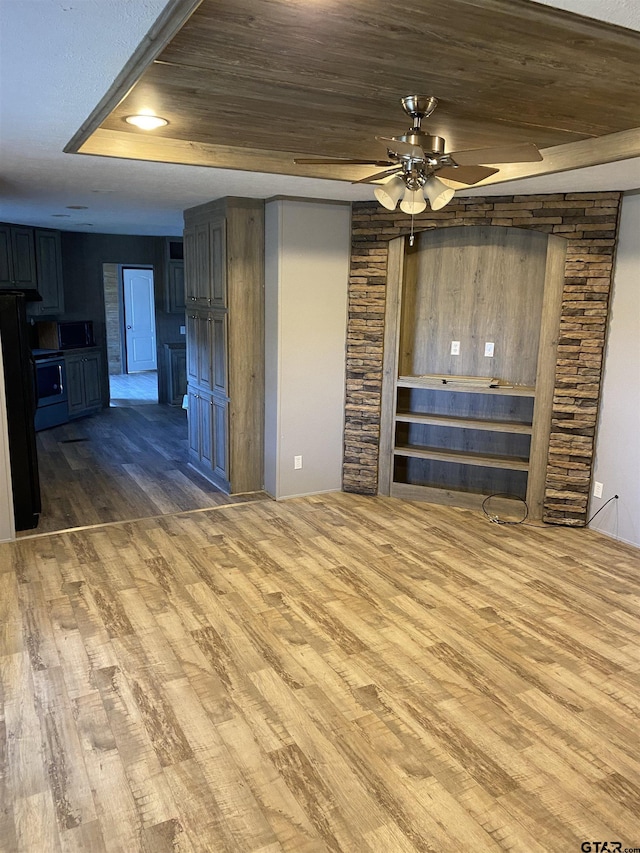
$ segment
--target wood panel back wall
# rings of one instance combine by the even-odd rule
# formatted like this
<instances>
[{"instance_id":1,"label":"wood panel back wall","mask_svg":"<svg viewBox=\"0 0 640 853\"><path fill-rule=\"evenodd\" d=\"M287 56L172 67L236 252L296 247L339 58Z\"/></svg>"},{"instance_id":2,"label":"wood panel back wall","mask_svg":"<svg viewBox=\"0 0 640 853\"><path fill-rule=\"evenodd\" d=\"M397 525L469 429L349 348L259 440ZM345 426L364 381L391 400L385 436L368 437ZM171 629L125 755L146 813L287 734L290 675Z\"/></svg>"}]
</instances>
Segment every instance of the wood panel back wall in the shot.
<instances>
[{"instance_id":1,"label":"wood panel back wall","mask_svg":"<svg viewBox=\"0 0 640 853\"><path fill-rule=\"evenodd\" d=\"M383 494L479 507L487 496L504 492L527 501L531 518L540 519L543 513L544 481L551 408L566 242L557 236L514 228L485 226L472 229L460 227L422 232L413 248L407 248L403 236L393 241L394 253L404 260L404 270L392 266L387 281L387 325L382 395L381 442L378 489ZM488 357L485 352L488 343L494 349ZM454 340L460 352L452 353ZM398 326L394 342L393 323Z\"/></svg>"},{"instance_id":2,"label":"wood panel back wall","mask_svg":"<svg viewBox=\"0 0 640 853\"><path fill-rule=\"evenodd\" d=\"M491 374L521 385L535 385L541 311L545 277L547 235L522 229L485 227L474 229L472 236L468 229L460 228L424 232L418 236L414 247L406 253L416 255L415 271L408 267L403 289L399 375L435 373L479 376ZM484 342L494 342L494 356L488 359L484 354ZM451 340L460 342L460 355L451 355Z\"/></svg>"},{"instance_id":3,"label":"wood panel back wall","mask_svg":"<svg viewBox=\"0 0 640 853\"><path fill-rule=\"evenodd\" d=\"M602 365L621 194L615 191L524 196L507 196L465 199L457 196L445 209L435 212L428 210L414 219L414 229L419 232L455 226L489 226L522 228L562 237L566 242L562 304L554 381L548 385L552 409L546 468L542 473L544 498L543 520L553 523L576 526L585 524L601 383ZM411 221L404 213L383 211L376 202L358 202L353 204L352 243L347 350L345 441L343 490L374 495L378 490L378 468L381 440L380 432L387 279L387 267L399 262L389 255L389 241L409 233ZM559 252L546 260L550 265L561 263ZM437 334L444 336L450 333L441 328ZM419 308L427 317L428 305Z\"/></svg>"}]
</instances>

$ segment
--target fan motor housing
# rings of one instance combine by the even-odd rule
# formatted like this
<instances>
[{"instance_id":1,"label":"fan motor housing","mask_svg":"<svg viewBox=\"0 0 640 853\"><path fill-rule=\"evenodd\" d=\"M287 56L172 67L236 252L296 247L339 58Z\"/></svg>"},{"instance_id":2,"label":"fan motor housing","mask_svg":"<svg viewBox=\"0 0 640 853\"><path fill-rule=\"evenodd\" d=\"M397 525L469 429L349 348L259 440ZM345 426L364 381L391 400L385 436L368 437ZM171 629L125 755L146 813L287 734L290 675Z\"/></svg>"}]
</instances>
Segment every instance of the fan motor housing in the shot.
<instances>
[{"instance_id":1,"label":"fan motor housing","mask_svg":"<svg viewBox=\"0 0 640 853\"><path fill-rule=\"evenodd\" d=\"M433 136L420 132L410 132L402 136L394 137L400 141L422 148L425 152L438 155L444 154L445 148L445 139L439 136Z\"/></svg>"}]
</instances>

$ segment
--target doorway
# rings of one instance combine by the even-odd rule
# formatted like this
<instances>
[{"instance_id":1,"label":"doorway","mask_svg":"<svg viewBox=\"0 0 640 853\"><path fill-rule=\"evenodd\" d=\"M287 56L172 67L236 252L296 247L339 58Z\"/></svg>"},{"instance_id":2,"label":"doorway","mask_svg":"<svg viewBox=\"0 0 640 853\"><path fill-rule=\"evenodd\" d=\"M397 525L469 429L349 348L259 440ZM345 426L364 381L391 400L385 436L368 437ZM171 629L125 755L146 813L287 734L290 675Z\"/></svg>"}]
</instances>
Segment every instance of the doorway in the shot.
<instances>
[{"instance_id":1,"label":"doorway","mask_svg":"<svg viewBox=\"0 0 640 853\"><path fill-rule=\"evenodd\" d=\"M157 371L154 283L154 269L122 267L122 274L124 313L124 333L126 368L128 374L144 371Z\"/></svg>"},{"instance_id":2,"label":"doorway","mask_svg":"<svg viewBox=\"0 0 640 853\"><path fill-rule=\"evenodd\" d=\"M158 384L154 272L153 267L104 263L103 277L110 399L110 406L122 406L158 402Z\"/></svg>"}]
</instances>

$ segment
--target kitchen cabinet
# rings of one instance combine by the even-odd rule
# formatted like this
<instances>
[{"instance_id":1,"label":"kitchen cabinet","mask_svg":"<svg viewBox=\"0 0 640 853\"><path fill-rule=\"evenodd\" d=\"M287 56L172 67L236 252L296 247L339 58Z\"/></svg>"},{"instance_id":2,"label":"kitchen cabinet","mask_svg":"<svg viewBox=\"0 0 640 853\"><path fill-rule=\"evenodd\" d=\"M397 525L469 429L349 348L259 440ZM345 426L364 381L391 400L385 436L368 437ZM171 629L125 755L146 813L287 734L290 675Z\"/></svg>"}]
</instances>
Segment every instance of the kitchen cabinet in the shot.
<instances>
[{"instance_id":1,"label":"kitchen cabinet","mask_svg":"<svg viewBox=\"0 0 640 853\"><path fill-rule=\"evenodd\" d=\"M187 304L187 376L189 395L190 464L217 486L230 493L257 491L263 488L264 364L264 204L261 200L228 198L185 211L184 243Z\"/></svg>"},{"instance_id":2,"label":"kitchen cabinet","mask_svg":"<svg viewBox=\"0 0 640 853\"><path fill-rule=\"evenodd\" d=\"M209 479L226 491L230 490L228 459L228 410L226 401L189 386L188 397L189 429L189 451L190 461L194 466L207 471Z\"/></svg>"},{"instance_id":3,"label":"kitchen cabinet","mask_svg":"<svg viewBox=\"0 0 640 853\"><path fill-rule=\"evenodd\" d=\"M64 308L60 232L49 229L32 228L18 225L0 224L0 289L15 289L36 290L42 298L41 301L28 301L27 306L27 314L32 317L45 315L54 316L63 312Z\"/></svg>"},{"instance_id":4,"label":"kitchen cabinet","mask_svg":"<svg viewBox=\"0 0 640 853\"><path fill-rule=\"evenodd\" d=\"M183 397L187 390L186 359L186 345L183 343L164 343L165 363L165 373L166 389L165 398L169 405L178 406L182 406L183 401Z\"/></svg>"},{"instance_id":5,"label":"kitchen cabinet","mask_svg":"<svg viewBox=\"0 0 640 853\"><path fill-rule=\"evenodd\" d=\"M208 312L197 313L192 309L187 315L186 322L187 352L187 380L191 383L206 391L212 390L212 382L211 378L212 372L212 318Z\"/></svg>"},{"instance_id":6,"label":"kitchen cabinet","mask_svg":"<svg viewBox=\"0 0 640 853\"><path fill-rule=\"evenodd\" d=\"M16 225L0 224L0 289L34 289L37 283L34 232L32 228Z\"/></svg>"},{"instance_id":7,"label":"kitchen cabinet","mask_svg":"<svg viewBox=\"0 0 640 853\"><path fill-rule=\"evenodd\" d=\"M37 289L43 301L27 303L27 313L31 316L49 315L54 316L64 312L64 293L63 288L60 231L45 229L35 229L34 234L36 267Z\"/></svg>"},{"instance_id":8,"label":"kitchen cabinet","mask_svg":"<svg viewBox=\"0 0 640 853\"><path fill-rule=\"evenodd\" d=\"M185 295L184 250L182 239L168 238L165 242L165 312L173 314L183 314L186 306Z\"/></svg>"},{"instance_id":9,"label":"kitchen cabinet","mask_svg":"<svg viewBox=\"0 0 640 853\"><path fill-rule=\"evenodd\" d=\"M186 226L184 234L184 242L186 282L185 281L187 307L214 308L227 308L226 235L226 218L215 214L210 221L197 222L192 226ZM187 220L185 211L185 224Z\"/></svg>"},{"instance_id":10,"label":"kitchen cabinet","mask_svg":"<svg viewBox=\"0 0 640 853\"><path fill-rule=\"evenodd\" d=\"M102 405L101 384L101 356L99 348L89 348L65 352L65 363L67 383L69 416L71 419L92 414L101 409Z\"/></svg>"}]
</instances>

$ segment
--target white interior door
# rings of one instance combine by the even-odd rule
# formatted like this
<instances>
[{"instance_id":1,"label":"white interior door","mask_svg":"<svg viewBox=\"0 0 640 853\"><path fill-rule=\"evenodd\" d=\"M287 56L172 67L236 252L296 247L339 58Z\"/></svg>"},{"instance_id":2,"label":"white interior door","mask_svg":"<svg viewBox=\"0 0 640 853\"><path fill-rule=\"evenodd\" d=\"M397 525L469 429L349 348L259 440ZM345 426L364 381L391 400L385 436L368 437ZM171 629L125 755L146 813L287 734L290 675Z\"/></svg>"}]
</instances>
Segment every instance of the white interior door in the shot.
<instances>
[{"instance_id":1,"label":"white interior door","mask_svg":"<svg viewBox=\"0 0 640 853\"><path fill-rule=\"evenodd\" d=\"M153 269L144 269L124 268L123 271L127 373L157 369L154 286Z\"/></svg>"}]
</instances>

